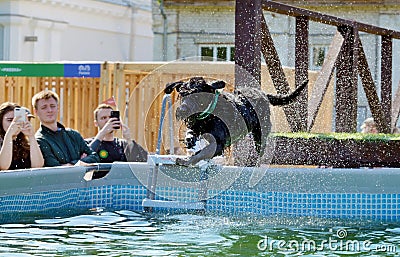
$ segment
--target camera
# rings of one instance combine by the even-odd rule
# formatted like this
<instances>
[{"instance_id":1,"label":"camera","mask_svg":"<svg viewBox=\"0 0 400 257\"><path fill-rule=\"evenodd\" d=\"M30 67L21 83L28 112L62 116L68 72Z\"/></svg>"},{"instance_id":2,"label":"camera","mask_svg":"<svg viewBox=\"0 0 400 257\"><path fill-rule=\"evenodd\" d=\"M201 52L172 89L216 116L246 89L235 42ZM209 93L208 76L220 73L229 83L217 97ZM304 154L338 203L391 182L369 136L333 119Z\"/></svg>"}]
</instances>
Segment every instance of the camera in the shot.
<instances>
[{"instance_id":1,"label":"camera","mask_svg":"<svg viewBox=\"0 0 400 257\"><path fill-rule=\"evenodd\" d=\"M111 111L110 117L113 118L118 118L116 119L120 120L120 112L118 111ZM112 128L116 129L120 129L120 126L115 126Z\"/></svg>"},{"instance_id":2,"label":"camera","mask_svg":"<svg viewBox=\"0 0 400 257\"><path fill-rule=\"evenodd\" d=\"M14 108L14 117L20 117L18 121L26 122L26 113L25 109L19 107L15 107L17 108Z\"/></svg>"}]
</instances>

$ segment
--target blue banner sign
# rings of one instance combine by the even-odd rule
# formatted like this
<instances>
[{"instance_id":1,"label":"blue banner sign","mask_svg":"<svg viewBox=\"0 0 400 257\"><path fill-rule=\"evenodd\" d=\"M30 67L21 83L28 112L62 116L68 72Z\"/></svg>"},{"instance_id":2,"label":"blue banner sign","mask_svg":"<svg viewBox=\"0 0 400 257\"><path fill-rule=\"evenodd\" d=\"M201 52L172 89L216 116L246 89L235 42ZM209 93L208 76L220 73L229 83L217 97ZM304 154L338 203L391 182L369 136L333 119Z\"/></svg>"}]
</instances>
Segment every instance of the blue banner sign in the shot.
<instances>
[{"instance_id":1,"label":"blue banner sign","mask_svg":"<svg viewBox=\"0 0 400 257\"><path fill-rule=\"evenodd\" d=\"M99 64L87 64L81 63L83 64L64 64L64 77L81 77L92 78L96 78L100 77L101 73L101 65Z\"/></svg>"}]
</instances>

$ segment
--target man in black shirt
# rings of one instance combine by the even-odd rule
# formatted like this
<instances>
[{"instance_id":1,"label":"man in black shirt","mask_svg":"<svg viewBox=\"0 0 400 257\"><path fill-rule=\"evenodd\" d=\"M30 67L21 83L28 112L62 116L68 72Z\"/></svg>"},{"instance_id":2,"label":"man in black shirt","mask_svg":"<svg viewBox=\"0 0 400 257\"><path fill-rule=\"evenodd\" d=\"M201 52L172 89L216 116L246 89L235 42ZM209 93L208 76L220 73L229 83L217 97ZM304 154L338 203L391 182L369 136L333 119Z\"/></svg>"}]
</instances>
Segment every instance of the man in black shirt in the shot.
<instances>
[{"instance_id":1,"label":"man in black shirt","mask_svg":"<svg viewBox=\"0 0 400 257\"><path fill-rule=\"evenodd\" d=\"M141 146L131 139L130 131L129 127L124 124L117 118L111 117L111 111L113 111L113 106L105 104L101 104L94 110L94 123L97 128L98 126L98 134L93 138L86 139L87 142L92 149L97 152L100 158L100 162L105 163L111 163L115 161L144 162L147 161L147 152ZM117 138L114 136L114 132L121 128L122 130L123 139Z\"/></svg>"}]
</instances>

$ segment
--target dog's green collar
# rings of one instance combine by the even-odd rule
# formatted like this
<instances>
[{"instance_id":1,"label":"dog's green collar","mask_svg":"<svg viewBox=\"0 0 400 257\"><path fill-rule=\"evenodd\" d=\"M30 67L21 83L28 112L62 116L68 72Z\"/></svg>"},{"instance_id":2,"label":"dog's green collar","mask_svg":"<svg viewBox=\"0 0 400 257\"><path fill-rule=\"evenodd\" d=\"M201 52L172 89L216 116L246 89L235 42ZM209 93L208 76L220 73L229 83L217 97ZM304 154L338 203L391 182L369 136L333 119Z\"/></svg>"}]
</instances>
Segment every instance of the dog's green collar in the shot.
<instances>
[{"instance_id":1,"label":"dog's green collar","mask_svg":"<svg viewBox=\"0 0 400 257\"><path fill-rule=\"evenodd\" d=\"M213 102L208 105L208 106L203 112L198 115L196 119L200 120L203 119L207 118L215 109L218 101L218 98L221 92L218 90L216 90L215 93L214 97Z\"/></svg>"}]
</instances>

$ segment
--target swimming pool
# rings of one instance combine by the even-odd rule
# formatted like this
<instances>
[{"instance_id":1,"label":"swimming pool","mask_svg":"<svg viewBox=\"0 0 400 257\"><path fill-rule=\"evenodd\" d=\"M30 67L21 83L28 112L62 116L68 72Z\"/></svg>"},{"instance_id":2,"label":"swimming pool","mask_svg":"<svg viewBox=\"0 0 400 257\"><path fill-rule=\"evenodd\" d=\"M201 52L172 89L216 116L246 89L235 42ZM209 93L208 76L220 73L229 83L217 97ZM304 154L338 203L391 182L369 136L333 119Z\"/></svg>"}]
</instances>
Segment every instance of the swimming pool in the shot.
<instances>
[{"instance_id":1,"label":"swimming pool","mask_svg":"<svg viewBox=\"0 0 400 257\"><path fill-rule=\"evenodd\" d=\"M400 221L400 169L392 168L357 169L341 169L294 167L272 167L258 168L212 165L207 174L207 179L200 180L201 167L185 168L173 165L160 165L154 199L159 200L186 202L205 202L205 212L215 212L227 215L248 215L265 216L282 214L288 216L310 216L322 218L331 218L385 221ZM26 213L45 213L49 215L56 213L71 212L78 213L97 208L104 208L110 210L121 210L144 211L143 202L148 196L148 176L152 167L147 163L121 163L108 165L44 168L0 173L0 218L2 222ZM87 179L90 172L101 174L102 170L103 175ZM151 211L161 211L166 208L155 208ZM204 180L206 189L204 193Z\"/></svg>"}]
</instances>

